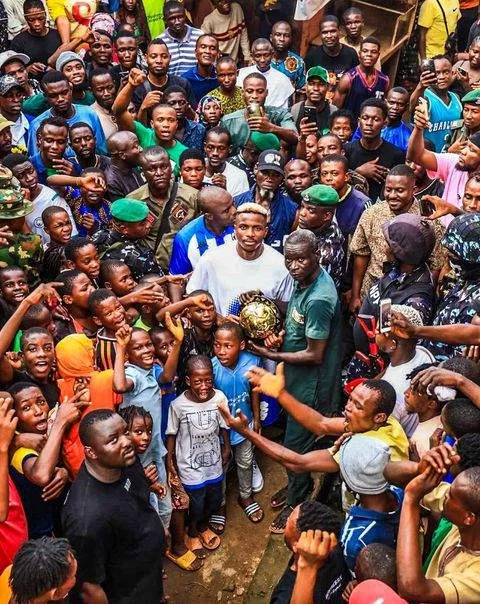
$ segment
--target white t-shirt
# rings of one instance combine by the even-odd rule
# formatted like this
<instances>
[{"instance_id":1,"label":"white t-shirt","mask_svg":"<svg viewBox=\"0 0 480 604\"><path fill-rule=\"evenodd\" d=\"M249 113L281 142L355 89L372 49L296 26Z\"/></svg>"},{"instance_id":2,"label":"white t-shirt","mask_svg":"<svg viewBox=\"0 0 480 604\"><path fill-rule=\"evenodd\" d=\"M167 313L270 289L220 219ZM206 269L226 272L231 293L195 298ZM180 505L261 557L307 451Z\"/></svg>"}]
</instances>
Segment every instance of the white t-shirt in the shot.
<instances>
[{"instance_id":1,"label":"white t-shirt","mask_svg":"<svg viewBox=\"0 0 480 604\"><path fill-rule=\"evenodd\" d=\"M256 260L245 260L238 255L236 248L236 240L222 246L209 250L202 256L197 264L187 285L187 293L200 289L209 291L213 298L216 309L223 315L238 314L240 305L238 299L240 294L248 291L260 289L267 298L288 302L291 296L293 285L293 280L286 269L283 256L271 247L265 244L261 255Z\"/></svg>"},{"instance_id":2,"label":"white t-shirt","mask_svg":"<svg viewBox=\"0 0 480 604\"><path fill-rule=\"evenodd\" d=\"M290 79L285 74L271 67L268 71L261 73L266 78L267 82L268 93L265 104L267 106L288 109L288 101L295 91ZM254 65L239 69L236 85L242 87L244 78L250 74L259 72L258 67Z\"/></svg>"},{"instance_id":3,"label":"white t-shirt","mask_svg":"<svg viewBox=\"0 0 480 604\"><path fill-rule=\"evenodd\" d=\"M407 436L410 437L415 430L419 422L417 414L408 414L405 408L404 401L404 394L411 382L406 377L417 367L423 364L435 362L435 357L426 349L417 345L415 355L409 362L396 366L389 365L381 378L393 385L396 393L396 404L392 414L401 424Z\"/></svg>"},{"instance_id":4,"label":"white t-shirt","mask_svg":"<svg viewBox=\"0 0 480 604\"><path fill-rule=\"evenodd\" d=\"M223 472L219 434L221 429L228 429L218 409L218 405L223 403L228 406L227 398L223 392L216 389L214 395L208 402L202 403L190 401L183 393L172 402L169 408L169 414L166 435L176 435L176 445L175 454L179 476L183 484L188 487L201 487L222 480Z\"/></svg>"},{"instance_id":5,"label":"white t-shirt","mask_svg":"<svg viewBox=\"0 0 480 604\"><path fill-rule=\"evenodd\" d=\"M243 193L244 193L250 189L247 176L245 172L226 161L225 167L222 173L226 179L226 191L234 197ZM212 178L206 175L203 182L207 184L212 184Z\"/></svg>"},{"instance_id":6,"label":"white t-shirt","mask_svg":"<svg viewBox=\"0 0 480 604\"><path fill-rule=\"evenodd\" d=\"M41 236L43 245L46 246L50 241L50 236L45 232L43 222L41 217L42 213L47 207L58 206L65 210L69 216L72 223L72 237L78 235L73 216L69 207L65 200L61 197L52 189L45 185L40 185L41 189L40 194L33 200L33 211L26 216L26 223L32 232Z\"/></svg>"}]
</instances>

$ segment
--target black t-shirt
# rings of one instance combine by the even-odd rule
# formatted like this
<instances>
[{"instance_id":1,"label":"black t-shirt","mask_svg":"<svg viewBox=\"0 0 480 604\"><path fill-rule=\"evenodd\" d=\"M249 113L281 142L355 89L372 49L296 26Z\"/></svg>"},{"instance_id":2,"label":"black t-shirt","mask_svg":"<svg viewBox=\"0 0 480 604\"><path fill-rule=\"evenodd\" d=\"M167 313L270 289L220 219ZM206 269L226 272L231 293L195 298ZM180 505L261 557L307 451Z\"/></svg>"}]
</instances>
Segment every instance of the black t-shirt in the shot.
<instances>
[{"instance_id":1,"label":"black t-shirt","mask_svg":"<svg viewBox=\"0 0 480 604\"><path fill-rule=\"evenodd\" d=\"M168 75L167 83L164 86L160 87L153 85L148 79L141 85L137 87L133 93L132 101L138 110L148 92L158 90L163 92L171 86L180 86L185 90L188 102L195 109L196 107L190 83L184 78L174 75Z\"/></svg>"},{"instance_id":2,"label":"black t-shirt","mask_svg":"<svg viewBox=\"0 0 480 604\"><path fill-rule=\"evenodd\" d=\"M334 57L329 55L324 51L323 46L310 45L305 59L306 69L319 65L323 67L328 71L335 74L339 78L347 71L359 64L359 61L357 53L354 49L342 43L339 55Z\"/></svg>"},{"instance_id":3,"label":"black t-shirt","mask_svg":"<svg viewBox=\"0 0 480 604\"><path fill-rule=\"evenodd\" d=\"M29 55L31 63L38 62L47 65L48 60L60 46L62 42L57 30L50 28L46 36L41 37L33 35L28 31L23 31L13 38L11 42L11 49ZM42 74L40 74L36 79L40 79Z\"/></svg>"},{"instance_id":4,"label":"black t-shirt","mask_svg":"<svg viewBox=\"0 0 480 604\"><path fill-rule=\"evenodd\" d=\"M149 483L138 460L133 466L123 469L121 479L113 483L102 483L89 474L84 462L71 488L62 513L62 527L65 535L74 549L78 564L76 589L71 593L71 602L80 603L79 591L84 582L102 585L109 602L117 604L158 604L163 599L163 579L164 531L159 517L149 503Z\"/></svg>"},{"instance_id":5,"label":"black t-shirt","mask_svg":"<svg viewBox=\"0 0 480 604\"><path fill-rule=\"evenodd\" d=\"M359 140L345 144L344 148L346 157L348 160L350 169L354 169L379 157L379 165L383 166L389 169L399 164L405 163L406 155L404 151L388 142L383 141L379 148L372 150L365 149ZM373 203L377 201L383 189L383 183L379 183L371 179L367 179L369 186L370 197Z\"/></svg>"},{"instance_id":6,"label":"black t-shirt","mask_svg":"<svg viewBox=\"0 0 480 604\"><path fill-rule=\"evenodd\" d=\"M330 554L326 562L318 572L313 597L314 603L339 604L343 604L342 593L351 578L350 573L344 559L340 545L337 545L335 549ZM292 561L291 559L284 573L277 584L272 593L270 604L289 604L293 591L296 577L296 573L290 569Z\"/></svg>"}]
</instances>

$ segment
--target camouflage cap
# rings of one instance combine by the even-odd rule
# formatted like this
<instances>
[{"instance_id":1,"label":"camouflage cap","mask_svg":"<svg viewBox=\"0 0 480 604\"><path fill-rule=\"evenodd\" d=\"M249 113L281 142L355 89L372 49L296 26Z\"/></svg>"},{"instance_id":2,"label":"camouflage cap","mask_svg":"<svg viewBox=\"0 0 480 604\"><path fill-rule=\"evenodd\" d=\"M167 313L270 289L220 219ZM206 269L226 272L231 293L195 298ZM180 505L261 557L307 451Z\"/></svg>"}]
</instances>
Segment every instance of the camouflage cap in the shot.
<instances>
[{"instance_id":1,"label":"camouflage cap","mask_svg":"<svg viewBox=\"0 0 480 604\"><path fill-rule=\"evenodd\" d=\"M21 191L13 188L10 184L0 189L0 220L11 220L25 216L32 212L33 208L33 203L24 197ZM1 170L1 176L6 179L8 175L6 174L7 170L10 174L10 182L13 177L11 172L6 167Z\"/></svg>"}]
</instances>

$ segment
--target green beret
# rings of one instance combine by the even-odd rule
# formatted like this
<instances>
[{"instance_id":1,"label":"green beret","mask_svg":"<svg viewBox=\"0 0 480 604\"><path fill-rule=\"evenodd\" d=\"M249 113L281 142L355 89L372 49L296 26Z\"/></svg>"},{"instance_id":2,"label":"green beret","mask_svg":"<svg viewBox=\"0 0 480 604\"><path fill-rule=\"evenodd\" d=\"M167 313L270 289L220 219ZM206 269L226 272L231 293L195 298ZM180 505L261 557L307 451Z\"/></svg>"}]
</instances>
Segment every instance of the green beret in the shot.
<instances>
[{"instance_id":1,"label":"green beret","mask_svg":"<svg viewBox=\"0 0 480 604\"><path fill-rule=\"evenodd\" d=\"M280 140L275 134L271 133L262 133L257 131L253 131L250 135L250 140L253 144L259 151L263 151L271 149L278 151L280 150Z\"/></svg>"},{"instance_id":2,"label":"green beret","mask_svg":"<svg viewBox=\"0 0 480 604\"><path fill-rule=\"evenodd\" d=\"M140 222L146 219L149 213L148 205L145 202L133 199L121 198L113 202L111 206L111 214L113 218L123 222L127 222L131 223Z\"/></svg>"},{"instance_id":3,"label":"green beret","mask_svg":"<svg viewBox=\"0 0 480 604\"><path fill-rule=\"evenodd\" d=\"M463 104L467 103L480 106L480 89L474 89L469 92L464 96L462 97L461 101Z\"/></svg>"},{"instance_id":4,"label":"green beret","mask_svg":"<svg viewBox=\"0 0 480 604\"><path fill-rule=\"evenodd\" d=\"M335 189L332 187L320 184L318 184L310 187L301 193L303 200L307 203L322 206L334 206L338 204L340 200L339 196Z\"/></svg>"}]
</instances>

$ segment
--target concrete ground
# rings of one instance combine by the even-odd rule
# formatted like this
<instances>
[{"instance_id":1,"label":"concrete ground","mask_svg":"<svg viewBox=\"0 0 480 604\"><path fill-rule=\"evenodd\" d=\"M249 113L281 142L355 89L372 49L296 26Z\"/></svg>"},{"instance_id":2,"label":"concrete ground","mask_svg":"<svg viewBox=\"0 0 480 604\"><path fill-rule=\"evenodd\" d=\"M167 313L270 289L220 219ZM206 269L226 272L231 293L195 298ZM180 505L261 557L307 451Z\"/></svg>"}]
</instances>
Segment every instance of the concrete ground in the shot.
<instances>
[{"instance_id":1,"label":"concrete ground","mask_svg":"<svg viewBox=\"0 0 480 604\"><path fill-rule=\"evenodd\" d=\"M276 514L269 506L270 496L286 483L286 474L280 465L257 453L258 458L265 482L264 490L257 495L257 499L264 509L265 517L261 523L255 525L248 520L238 504L235 472L230 472L228 478L227 525L220 548L209 555L201 569L196 572L186 572L181 570L168 560L164 561L167 575L166 592L170 597L171 604L211 604L215 602L230 602L252 604L269 602L271 591L282 574L291 554L284 545L283 536L271 535L268 526Z\"/></svg>"}]
</instances>

